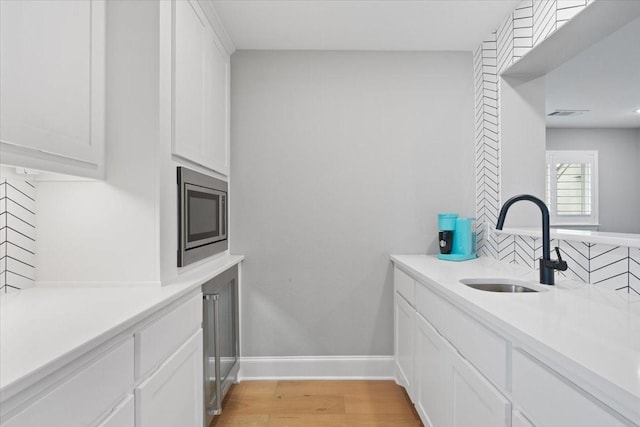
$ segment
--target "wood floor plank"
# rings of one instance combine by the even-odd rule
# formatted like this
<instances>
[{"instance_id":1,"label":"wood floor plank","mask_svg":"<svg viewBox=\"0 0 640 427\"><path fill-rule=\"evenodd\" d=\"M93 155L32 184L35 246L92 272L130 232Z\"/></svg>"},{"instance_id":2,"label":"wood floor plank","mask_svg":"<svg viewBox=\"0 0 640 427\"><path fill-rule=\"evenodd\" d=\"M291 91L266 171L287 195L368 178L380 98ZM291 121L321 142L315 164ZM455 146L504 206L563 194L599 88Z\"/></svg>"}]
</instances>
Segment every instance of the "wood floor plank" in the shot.
<instances>
[{"instance_id":1,"label":"wood floor plank","mask_svg":"<svg viewBox=\"0 0 640 427\"><path fill-rule=\"evenodd\" d=\"M230 396L238 397L242 396L265 395L274 395L279 382L277 381L247 381L245 382L241 382L233 386L229 393Z\"/></svg>"},{"instance_id":2,"label":"wood floor plank","mask_svg":"<svg viewBox=\"0 0 640 427\"><path fill-rule=\"evenodd\" d=\"M372 395L348 395L344 397L345 403L346 413L351 414L404 414L412 412L412 408L408 403L403 396L392 398L382 395L370 396Z\"/></svg>"},{"instance_id":3,"label":"wood floor plank","mask_svg":"<svg viewBox=\"0 0 640 427\"><path fill-rule=\"evenodd\" d=\"M337 395L318 395L314 394L292 395L276 394L271 410L271 414L345 414L345 401L343 396Z\"/></svg>"},{"instance_id":4,"label":"wood floor plank","mask_svg":"<svg viewBox=\"0 0 640 427\"><path fill-rule=\"evenodd\" d=\"M351 417L352 422L351 426L356 427L422 427L422 423L415 414L411 413L412 414L379 414L375 415L371 414L346 414Z\"/></svg>"},{"instance_id":5,"label":"wood floor plank","mask_svg":"<svg viewBox=\"0 0 640 427\"><path fill-rule=\"evenodd\" d=\"M366 414L340 414L318 415L295 415L283 414L281 415L270 415L269 420L268 427L422 427L421 421L412 414L380 414L376 415Z\"/></svg>"},{"instance_id":6,"label":"wood floor plank","mask_svg":"<svg viewBox=\"0 0 640 427\"><path fill-rule=\"evenodd\" d=\"M274 396L268 395L265 396L261 395L246 396L239 396L241 397L229 396L223 405L223 412L249 415L270 414L271 409L273 402Z\"/></svg>"},{"instance_id":7,"label":"wood floor plank","mask_svg":"<svg viewBox=\"0 0 640 427\"><path fill-rule=\"evenodd\" d=\"M423 426L403 388L391 381L247 381L234 386L225 401L222 415L215 418L211 426L284 427L416 427Z\"/></svg>"},{"instance_id":8,"label":"wood floor plank","mask_svg":"<svg viewBox=\"0 0 640 427\"><path fill-rule=\"evenodd\" d=\"M343 427L350 427L354 426L352 417L345 414L324 414L320 415L296 414L282 414L278 415L271 415L269 418L268 427Z\"/></svg>"},{"instance_id":9,"label":"wood floor plank","mask_svg":"<svg viewBox=\"0 0 640 427\"><path fill-rule=\"evenodd\" d=\"M308 381L279 381L276 389L276 393L294 394L302 394L306 393L317 394L338 394L347 395L352 394L356 395L367 394L390 394L399 395L403 393L403 389L392 381L373 381L351 380L325 380L321 381L313 380Z\"/></svg>"},{"instance_id":10,"label":"wood floor plank","mask_svg":"<svg viewBox=\"0 0 640 427\"><path fill-rule=\"evenodd\" d=\"M219 416L215 417L209 427L268 427L269 415L250 415L230 413L225 411Z\"/></svg>"}]
</instances>

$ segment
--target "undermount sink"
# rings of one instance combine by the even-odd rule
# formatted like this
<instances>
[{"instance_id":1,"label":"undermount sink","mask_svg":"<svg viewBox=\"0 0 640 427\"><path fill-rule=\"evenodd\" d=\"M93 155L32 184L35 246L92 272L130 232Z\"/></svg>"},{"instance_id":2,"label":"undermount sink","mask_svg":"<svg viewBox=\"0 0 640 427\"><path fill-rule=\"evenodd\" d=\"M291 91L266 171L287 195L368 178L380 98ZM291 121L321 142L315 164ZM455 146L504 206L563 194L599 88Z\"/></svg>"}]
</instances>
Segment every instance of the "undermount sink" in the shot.
<instances>
[{"instance_id":1,"label":"undermount sink","mask_svg":"<svg viewBox=\"0 0 640 427\"><path fill-rule=\"evenodd\" d=\"M522 293L548 291L545 289L531 284L531 283L510 279L497 279L483 278L481 279L464 279L460 280L461 283L469 287L479 290L491 292L510 293Z\"/></svg>"}]
</instances>

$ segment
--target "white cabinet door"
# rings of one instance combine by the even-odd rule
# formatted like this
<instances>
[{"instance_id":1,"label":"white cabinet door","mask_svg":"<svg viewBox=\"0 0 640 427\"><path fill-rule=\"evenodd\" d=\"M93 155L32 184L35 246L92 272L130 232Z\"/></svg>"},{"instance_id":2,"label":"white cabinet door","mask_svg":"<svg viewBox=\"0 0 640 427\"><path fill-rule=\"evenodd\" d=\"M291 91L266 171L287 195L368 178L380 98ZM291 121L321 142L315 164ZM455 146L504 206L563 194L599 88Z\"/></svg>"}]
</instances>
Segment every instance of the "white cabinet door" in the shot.
<instances>
[{"instance_id":1,"label":"white cabinet door","mask_svg":"<svg viewBox=\"0 0 640 427\"><path fill-rule=\"evenodd\" d=\"M520 411L514 409L512 412L512 420L511 427L534 427L524 416Z\"/></svg>"},{"instance_id":2,"label":"white cabinet door","mask_svg":"<svg viewBox=\"0 0 640 427\"><path fill-rule=\"evenodd\" d=\"M413 399L414 367L414 323L415 311L404 299L400 294L396 293L395 298L395 335L395 343L396 377L399 383L406 388L408 395Z\"/></svg>"},{"instance_id":3,"label":"white cabinet door","mask_svg":"<svg viewBox=\"0 0 640 427\"><path fill-rule=\"evenodd\" d=\"M201 329L162 364L156 372L135 389L136 407L136 427L203 427L203 340Z\"/></svg>"},{"instance_id":4,"label":"white cabinet door","mask_svg":"<svg viewBox=\"0 0 640 427\"><path fill-rule=\"evenodd\" d=\"M482 375L457 353L452 350L453 356L452 395L452 426L457 427L476 426L497 427L502 426L507 427L511 425L511 403L487 381Z\"/></svg>"},{"instance_id":5,"label":"white cabinet door","mask_svg":"<svg viewBox=\"0 0 640 427\"><path fill-rule=\"evenodd\" d=\"M105 122L105 0L77 1L50 0L46 1L0 1L0 137L3 162L13 165L95 177L103 175Z\"/></svg>"},{"instance_id":6,"label":"white cabinet door","mask_svg":"<svg viewBox=\"0 0 640 427\"><path fill-rule=\"evenodd\" d=\"M451 391L451 364L449 351L444 340L440 336L421 316L416 314L415 327L415 368L414 401L417 410L426 427L444 427L450 425Z\"/></svg>"},{"instance_id":7,"label":"white cabinet door","mask_svg":"<svg viewBox=\"0 0 640 427\"><path fill-rule=\"evenodd\" d=\"M427 322L420 315L416 315L415 328L415 401L418 412L427 427L445 427L452 426L459 427L472 426L486 427L509 426L511 421L511 403L501 394L474 368Z\"/></svg>"},{"instance_id":8,"label":"white cabinet door","mask_svg":"<svg viewBox=\"0 0 640 427\"><path fill-rule=\"evenodd\" d=\"M415 305L415 281L412 277L408 275L398 268L396 267L394 270L394 287L396 291L401 295L408 301L411 306Z\"/></svg>"},{"instance_id":9,"label":"white cabinet door","mask_svg":"<svg viewBox=\"0 0 640 427\"><path fill-rule=\"evenodd\" d=\"M592 427L605 426L609 427L634 425L597 400L592 396L569 381L524 351L515 348L512 354L512 393L513 401L524 411L534 424L542 426L554 426L558 427L571 426Z\"/></svg>"},{"instance_id":10,"label":"white cabinet door","mask_svg":"<svg viewBox=\"0 0 640 427\"><path fill-rule=\"evenodd\" d=\"M217 38L204 13L195 0L174 1L174 78L173 82L174 112L173 154L224 174L228 174L229 112L229 57Z\"/></svg>"},{"instance_id":11,"label":"white cabinet door","mask_svg":"<svg viewBox=\"0 0 640 427\"><path fill-rule=\"evenodd\" d=\"M85 366L76 363L77 369L71 377L62 380L53 389L31 403L26 409L7 421L3 420L2 427L52 426L79 427L93 425L114 408L123 397L130 393L134 379L134 343L133 338L128 338Z\"/></svg>"},{"instance_id":12,"label":"white cabinet door","mask_svg":"<svg viewBox=\"0 0 640 427\"><path fill-rule=\"evenodd\" d=\"M135 333L136 351L136 380L144 378L172 354L190 337L202 326L202 293L198 293L185 302L180 304L174 303L171 309L162 315L159 319Z\"/></svg>"},{"instance_id":13,"label":"white cabinet door","mask_svg":"<svg viewBox=\"0 0 640 427\"><path fill-rule=\"evenodd\" d=\"M211 145L206 143L205 136L205 106L209 93L208 79L211 66L205 55L206 50L210 47L207 42L207 20L196 1L174 1L174 12L174 120L173 153L206 166L211 166L210 160L212 156Z\"/></svg>"},{"instance_id":14,"label":"white cabinet door","mask_svg":"<svg viewBox=\"0 0 640 427\"><path fill-rule=\"evenodd\" d=\"M225 175L229 174L230 110L230 58L221 43L212 31L209 39L213 42L209 51L211 55L211 69L212 73L211 80L212 91L208 98L207 102L211 105L212 109L210 117L211 124L211 128L207 134L210 139L212 146L212 165L213 169Z\"/></svg>"}]
</instances>

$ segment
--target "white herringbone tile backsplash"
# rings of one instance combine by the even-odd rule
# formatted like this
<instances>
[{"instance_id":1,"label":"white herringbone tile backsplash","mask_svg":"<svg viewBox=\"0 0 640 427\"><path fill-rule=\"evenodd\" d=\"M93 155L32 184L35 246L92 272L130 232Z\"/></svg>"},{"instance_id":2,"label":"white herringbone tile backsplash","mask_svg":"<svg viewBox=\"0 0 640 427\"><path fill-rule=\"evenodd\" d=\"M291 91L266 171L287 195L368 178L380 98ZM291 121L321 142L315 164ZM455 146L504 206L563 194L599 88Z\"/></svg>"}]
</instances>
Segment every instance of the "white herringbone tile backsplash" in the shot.
<instances>
[{"instance_id":1,"label":"white herringbone tile backsplash","mask_svg":"<svg viewBox=\"0 0 640 427\"><path fill-rule=\"evenodd\" d=\"M563 258L568 263L568 271L556 273L570 279L623 292L636 293L640 296L640 249L631 247L551 239L551 257L556 258L552 248L559 247ZM506 232L496 233L492 232L487 240L497 242L498 249L494 258L504 262L517 264L537 270L539 268L538 261L542 256L541 239L527 236L512 235Z\"/></svg>"},{"instance_id":2,"label":"white herringbone tile backsplash","mask_svg":"<svg viewBox=\"0 0 640 427\"><path fill-rule=\"evenodd\" d=\"M522 0L514 11L503 21L501 25L482 42L474 52L475 113L476 185L476 218L478 222L478 251L480 255L503 258L498 243L490 241L486 231L486 224L495 225L500 207L500 148L501 144L500 127L500 93L499 88L500 74L506 69L590 4L594 0ZM513 262L517 261L513 252ZM518 262L528 262L525 258Z\"/></svg>"},{"instance_id":3,"label":"white herringbone tile backsplash","mask_svg":"<svg viewBox=\"0 0 640 427\"><path fill-rule=\"evenodd\" d=\"M4 292L33 286L35 278L35 188L33 184L25 180L0 178L0 291Z\"/></svg>"},{"instance_id":4,"label":"white herringbone tile backsplash","mask_svg":"<svg viewBox=\"0 0 640 427\"><path fill-rule=\"evenodd\" d=\"M594 0L523 0L495 31L484 40L474 53L476 181L476 216L478 223L478 255L489 256L503 261L537 269L541 251L541 240L537 238L490 233L486 225L493 227L496 223L501 203L500 196L500 96L499 85L501 72L507 68L588 6ZM572 279L626 292L640 292L640 249L561 240L552 242L552 247L559 246L570 267L563 275Z\"/></svg>"}]
</instances>

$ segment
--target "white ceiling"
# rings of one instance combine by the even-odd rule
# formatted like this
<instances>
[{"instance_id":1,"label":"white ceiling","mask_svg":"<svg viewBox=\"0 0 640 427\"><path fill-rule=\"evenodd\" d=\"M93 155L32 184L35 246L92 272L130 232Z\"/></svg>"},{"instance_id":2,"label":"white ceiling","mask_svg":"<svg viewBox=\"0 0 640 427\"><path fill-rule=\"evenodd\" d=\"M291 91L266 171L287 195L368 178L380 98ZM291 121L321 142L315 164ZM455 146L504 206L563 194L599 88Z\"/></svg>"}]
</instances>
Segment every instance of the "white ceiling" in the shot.
<instances>
[{"instance_id":1,"label":"white ceiling","mask_svg":"<svg viewBox=\"0 0 640 427\"><path fill-rule=\"evenodd\" d=\"M599 42L551 72L546 77L546 108L547 114L557 109L572 110L591 110L580 115L568 117L547 117L547 127L589 127L620 128L640 128L640 114L634 112L640 105L640 17Z\"/></svg>"},{"instance_id":2,"label":"white ceiling","mask_svg":"<svg viewBox=\"0 0 640 427\"><path fill-rule=\"evenodd\" d=\"M213 5L237 49L312 50L383 50L388 51L475 50L481 41L496 29L521 0L421 0L407 1L327 0L323 1L307 0L272 1L268 0L212 0Z\"/></svg>"}]
</instances>

